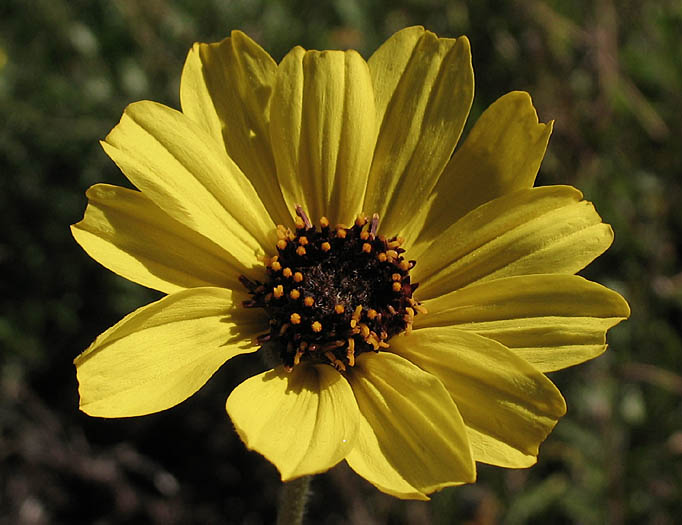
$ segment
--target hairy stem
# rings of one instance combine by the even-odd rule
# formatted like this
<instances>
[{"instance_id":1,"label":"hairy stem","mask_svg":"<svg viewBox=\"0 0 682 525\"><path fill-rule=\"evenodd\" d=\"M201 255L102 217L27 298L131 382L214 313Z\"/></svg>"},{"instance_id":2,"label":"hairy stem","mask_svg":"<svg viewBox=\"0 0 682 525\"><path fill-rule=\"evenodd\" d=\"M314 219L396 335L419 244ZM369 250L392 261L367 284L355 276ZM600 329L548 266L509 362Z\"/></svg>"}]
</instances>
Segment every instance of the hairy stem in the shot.
<instances>
[{"instance_id":1,"label":"hairy stem","mask_svg":"<svg viewBox=\"0 0 682 525\"><path fill-rule=\"evenodd\" d=\"M278 507L277 525L301 525L309 492L309 488L311 476L305 476L283 484L280 494L279 506Z\"/></svg>"}]
</instances>

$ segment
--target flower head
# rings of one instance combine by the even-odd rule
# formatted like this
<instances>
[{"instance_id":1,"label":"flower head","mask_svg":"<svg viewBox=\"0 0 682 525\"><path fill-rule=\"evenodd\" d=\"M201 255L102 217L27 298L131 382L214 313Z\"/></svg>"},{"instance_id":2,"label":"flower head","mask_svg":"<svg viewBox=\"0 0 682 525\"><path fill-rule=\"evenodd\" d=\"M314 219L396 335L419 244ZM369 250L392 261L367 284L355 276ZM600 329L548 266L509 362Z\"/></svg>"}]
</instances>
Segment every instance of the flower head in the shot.
<instances>
[{"instance_id":1,"label":"flower head","mask_svg":"<svg viewBox=\"0 0 682 525\"><path fill-rule=\"evenodd\" d=\"M545 374L596 357L605 350L605 331L629 315L628 305L617 293L574 275L610 246L614 234L577 190L567 186L532 187L553 126L539 123L527 93L511 92L491 104L453 155L473 99L473 74L468 40L440 38L418 26L397 32L365 62L355 51L306 51L297 46L279 64L240 31L218 44L196 44L188 55L181 81L181 112L149 101L133 103L101 145L139 191L99 184L88 190L89 203L83 220L71 228L77 241L95 259L123 277L168 295L134 312L102 334L76 359L82 411L98 417L136 416L170 408L195 393L230 357L264 348L276 362L274 368L243 382L229 396L226 409L244 443L274 463L285 480L326 470L343 460L381 490L398 497L423 499L439 488L475 481L475 461L513 468L533 465L541 443L565 411L564 399Z\"/></svg>"}]
</instances>

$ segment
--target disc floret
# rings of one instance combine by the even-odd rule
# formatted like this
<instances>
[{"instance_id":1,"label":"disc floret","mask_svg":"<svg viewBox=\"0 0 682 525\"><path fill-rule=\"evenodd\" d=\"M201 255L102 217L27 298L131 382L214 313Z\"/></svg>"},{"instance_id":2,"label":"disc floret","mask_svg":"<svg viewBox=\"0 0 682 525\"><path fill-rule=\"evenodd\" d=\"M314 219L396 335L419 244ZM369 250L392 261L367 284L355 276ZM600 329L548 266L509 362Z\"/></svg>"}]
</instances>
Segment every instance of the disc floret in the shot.
<instances>
[{"instance_id":1,"label":"disc floret","mask_svg":"<svg viewBox=\"0 0 682 525\"><path fill-rule=\"evenodd\" d=\"M376 352L388 347L390 338L403 332L410 333L415 315L427 312L412 296L418 284L411 283L409 273L416 261L404 259L403 239L396 237L387 238L377 234L379 217L375 213L370 221L366 216L358 216L351 228L340 225L333 227L325 216L321 218L318 226L313 225L301 207L296 206L295 232L281 225L277 227L277 254L266 261L267 279L263 282L240 278L252 297L244 306L264 308L270 319L270 331L258 337L258 343L272 342L277 344L283 365L289 370L302 361L327 362L342 371L353 366L358 355L370 351Z\"/></svg>"}]
</instances>

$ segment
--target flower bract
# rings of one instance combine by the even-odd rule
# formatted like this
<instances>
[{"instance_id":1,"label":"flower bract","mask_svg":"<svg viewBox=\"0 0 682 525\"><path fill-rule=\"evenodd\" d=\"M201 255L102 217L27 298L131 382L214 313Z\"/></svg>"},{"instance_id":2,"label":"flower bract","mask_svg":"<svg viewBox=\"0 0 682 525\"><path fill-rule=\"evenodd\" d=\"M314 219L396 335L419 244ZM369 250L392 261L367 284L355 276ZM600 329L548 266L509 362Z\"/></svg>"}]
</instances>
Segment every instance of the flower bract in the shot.
<instances>
[{"instance_id":1,"label":"flower bract","mask_svg":"<svg viewBox=\"0 0 682 525\"><path fill-rule=\"evenodd\" d=\"M275 365L237 386L227 399L227 412L243 442L275 464L284 481L327 470L342 461L385 493L402 498L424 499L443 487L474 482L477 462L513 468L534 465L540 445L566 410L563 397L545 373L581 363L604 353L606 331L629 315L628 305L618 293L575 275L610 246L614 234L578 190L568 186L533 187L553 126L539 122L528 93L514 92L502 96L484 112L458 147L474 94L470 48L467 38L440 38L418 26L394 34L366 61L355 51L308 51L296 46L279 64L241 31L217 44L194 44L182 71L180 111L147 100L131 104L101 145L136 189L98 184L86 191L89 201L83 220L71 228L76 240L92 258L123 277L167 295L135 311L101 335L76 360L82 411L98 417L134 417L168 409L194 394L229 358L261 349Z\"/></svg>"}]
</instances>

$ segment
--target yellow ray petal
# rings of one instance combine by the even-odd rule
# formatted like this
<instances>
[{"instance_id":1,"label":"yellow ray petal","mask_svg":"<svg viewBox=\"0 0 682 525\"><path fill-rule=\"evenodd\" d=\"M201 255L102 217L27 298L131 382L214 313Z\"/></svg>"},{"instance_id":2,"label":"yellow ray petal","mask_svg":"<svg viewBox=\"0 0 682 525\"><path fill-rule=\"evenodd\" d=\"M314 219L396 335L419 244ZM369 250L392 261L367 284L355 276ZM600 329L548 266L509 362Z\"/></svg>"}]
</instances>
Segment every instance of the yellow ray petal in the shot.
<instances>
[{"instance_id":1,"label":"yellow ray petal","mask_svg":"<svg viewBox=\"0 0 682 525\"><path fill-rule=\"evenodd\" d=\"M226 408L241 438L249 449L259 452L278 468L283 481L328 470L344 458L353 446L359 419L358 408L348 382L334 369L327 365L312 365L300 364L289 374L281 367L250 378L239 385L228 398Z\"/></svg>"},{"instance_id":2,"label":"yellow ray petal","mask_svg":"<svg viewBox=\"0 0 682 525\"><path fill-rule=\"evenodd\" d=\"M189 51L182 70L180 85L180 99L182 112L212 138L215 143L222 146L227 154L227 148L223 136L223 121L219 115L205 76L205 72L201 57L202 46L207 46L207 44L195 43ZM211 50L221 44L209 44ZM227 38L223 42L227 41L229 46L231 39Z\"/></svg>"},{"instance_id":3,"label":"yellow ray petal","mask_svg":"<svg viewBox=\"0 0 682 525\"><path fill-rule=\"evenodd\" d=\"M383 492L402 499L430 500L430 498L410 484L396 469L385 455L371 426L365 417L361 415L354 447L346 458L349 465L355 472L369 481Z\"/></svg>"},{"instance_id":4,"label":"yellow ray petal","mask_svg":"<svg viewBox=\"0 0 682 525\"><path fill-rule=\"evenodd\" d=\"M502 441L483 432L481 432L469 426L466 426L467 434L471 446L473 458L478 462L484 463L507 468L527 468L537 463L537 456L533 454L528 454Z\"/></svg>"},{"instance_id":5,"label":"yellow ray petal","mask_svg":"<svg viewBox=\"0 0 682 525\"><path fill-rule=\"evenodd\" d=\"M285 57L279 67L270 110L271 125L270 130L277 168L277 174L287 204L292 210L295 204L302 204L313 220L325 214L333 223L351 223L361 209L375 137L374 102L369 71L366 62L354 51L306 51L297 46Z\"/></svg>"},{"instance_id":6,"label":"yellow ray petal","mask_svg":"<svg viewBox=\"0 0 682 525\"><path fill-rule=\"evenodd\" d=\"M160 104L144 101L128 106L120 122L110 133L102 144L106 152L121 169L128 179L159 207L173 218L208 238L230 253L246 267L255 266L257 256L271 250L276 238L272 221L251 184L217 143L198 126L183 114Z\"/></svg>"},{"instance_id":7,"label":"yellow ray petal","mask_svg":"<svg viewBox=\"0 0 682 525\"><path fill-rule=\"evenodd\" d=\"M368 213L379 212L382 231L393 234L400 233L408 237L413 222L418 225L423 219L415 204L426 200L452 153L461 133L473 99L473 75L469 43L465 36L455 39L438 38L432 33L419 28L409 28L397 33L376 51L369 61L377 108L377 118L380 128L370 174L364 208Z\"/></svg>"},{"instance_id":8,"label":"yellow ray petal","mask_svg":"<svg viewBox=\"0 0 682 525\"><path fill-rule=\"evenodd\" d=\"M75 239L91 257L116 273L139 284L167 293L195 287L212 286L235 289L243 289L237 278L242 274L249 274L248 269L244 267L229 254L212 242L173 219L156 206L140 192L110 185L98 184L88 189L86 193L89 201L83 220L70 228Z\"/></svg>"},{"instance_id":9,"label":"yellow ray petal","mask_svg":"<svg viewBox=\"0 0 682 525\"><path fill-rule=\"evenodd\" d=\"M230 37L217 44L194 44L188 55L182 74L180 95L183 112L223 146L228 154L250 180L270 214L274 223L287 224L291 219L292 210L287 210L275 174L275 166L269 135L269 105L277 67L276 63L265 50L241 31L233 31Z\"/></svg>"},{"instance_id":10,"label":"yellow ray petal","mask_svg":"<svg viewBox=\"0 0 682 525\"><path fill-rule=\"evenodd\" d=\"M250 341L256 334L267 329L267 320L260 311L243 309L239 303L246 297L221 288L195 288L178 292L137 310L100 335L91 346L75 359L79 384L80 408L89 415L101 417L126 417L148 414L172 407L195 393L223 363L235 356L257 350Z\"/></svg>"},{"instance_id":11,"label":"yellow ray petal","mask_svg":"<svg viewBox=\"0 0 682 525\"><path fill-rule=\"evenodd\" d=\"M582 200L582 194L576 189L566 186L550 186L523 190L498 198L471 211L448 229L420 254L415 249L408 254L419 261L413 272L413 280L421 284L417 294L420 300L430 299L476 282L517 275L548 273L572 274L583 268L609 247L613 238L611 227L603 223L591 203Z\"/></svg>"},{"instance_id":12,"label":"yellow ray petal","mask_svg":"<svg viewBox=\"0 0 682 525\"><path fill-rule=\"evenodd\" d=\"M417 329L409 336L392 338L391 350L435 376L443 383L457 405L467 426L487 436L489 446L498 440L503 445L488 453L484 450L474 449L476 461L495 462L495 456L500 456L511 462L513 457L505 453L505 448L510 447L518 451L517 456L537 456L539 446L566 410L565 403L558 389L541 373L501 344L489 339L451 327Z\"/></svg>"},{"instance_id":13,"label":"yellow ray petal","mask_svg":"<svg viewBox=\"0 0 682 525\"><path fill-rule=\"evenodd\" d=\"M399 497L417 498L445 487L475 481L476 473L464 425L458 409L439 380L398 356L383 352L361 354L349 374L349 379L367 428L362 429L363 436L348 455L347 460L352 469L382 490Z\"/></svg>"},{"instance_id":14,"label":"yellow ray petal","mask_svg":"<svg viewBox=\"0 0 682 525\"><path fill-rule=\"evenodd\" d=\"M480 117L462 145L455 153L448 163L434 190L424 229L419 235L419 243L432 240L465 214L480 205L508 193L533 186L535 178L545 153L553 124L540 124L530 97L527 93L518 91L506 94L494 102Z\"/></svg>"},{"instance_id":15,"label":"yellow ray petal","mask_svg":"<svg viewBox=\"0 0 682 525\"><path fill-rule=\"evenodd\" d=\"M415 318L415 327L455 325L458 329L474 332L502 343L543 372L553 371L580 363L601 354L606 347L606 330L628 317L630 312L627 303L618 293L574 275L533 275L511 277L478 283L425 302L430 315Z\"/></svg>"}]
</instances>

